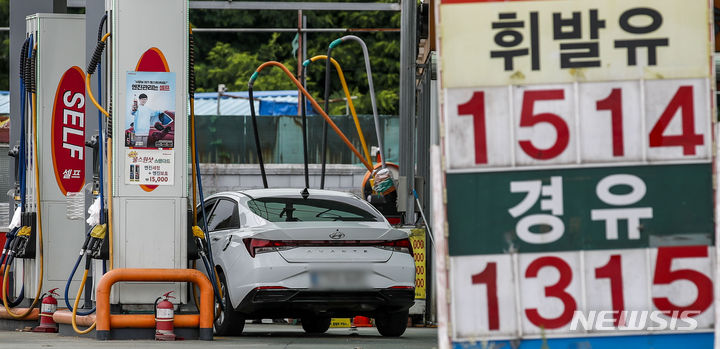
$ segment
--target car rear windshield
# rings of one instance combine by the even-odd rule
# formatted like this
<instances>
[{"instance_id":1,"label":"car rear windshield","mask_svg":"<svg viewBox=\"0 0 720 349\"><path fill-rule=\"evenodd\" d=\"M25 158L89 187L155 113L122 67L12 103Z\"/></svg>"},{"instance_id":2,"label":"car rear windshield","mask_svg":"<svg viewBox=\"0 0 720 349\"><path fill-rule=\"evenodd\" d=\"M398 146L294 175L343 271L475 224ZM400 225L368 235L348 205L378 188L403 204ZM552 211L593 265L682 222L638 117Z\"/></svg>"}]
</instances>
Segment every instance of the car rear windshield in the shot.
<instances>
[{"instance_id":1,"label":"car rear windshield","mask_svg":"<svg viewBox=\"0 0 720 349\"><path fill-rule=\"evenodd\" d=\"M248 201L248 207L257 215L271 222L320 221L367 221L378 222L383 221L382 217L373 212L357 206L342 202L332 200L267 197L268 198L259 198Z\"/></svg>"}]
</instances>

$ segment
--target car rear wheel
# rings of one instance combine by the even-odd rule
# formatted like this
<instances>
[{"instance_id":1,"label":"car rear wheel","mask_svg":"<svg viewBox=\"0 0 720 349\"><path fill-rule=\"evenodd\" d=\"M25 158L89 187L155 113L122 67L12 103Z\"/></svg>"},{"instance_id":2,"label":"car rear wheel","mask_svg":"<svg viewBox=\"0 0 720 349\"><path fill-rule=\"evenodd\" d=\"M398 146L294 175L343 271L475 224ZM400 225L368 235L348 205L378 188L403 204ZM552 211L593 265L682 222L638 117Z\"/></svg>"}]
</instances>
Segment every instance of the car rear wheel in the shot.
<instances>
[{"instance_id":1,"label":"car rear wheel","mask_svg":"<svg viewBox=\"0 0 720 349\"><path fill-rule=\"evenodd\" d=\"M216 299L216 317L214 321L214 329L215 335L222 336L239 336L242 332L244 328L245 320L239 313L235 312L231 304L226 281L224 276L221 272L219 275L222 298L224 309L222 311Z\"/></svg>"},{"instance_id":2,"label":"car rear wheel","mask_svg":"<svg viewBox=\"0 0 720 349\"><path fill-rule=\"evenodd\" d=\"M408 317L408 312L406 309L405 311L390 313L384 313L380 314L375 317L375 323L377 328L379 332L382 336L394 337L398 337L402 335L405 331L407 327Z\"/></svg>"},{"instance_id":3,"label":"car rear wheel","mask_svg":"<svg viewBox=\"0 0 720 349\"><path fill-rule=\"evenodd\" d=\"M331 320L330 317L310 316L302 317L301 320L302 326L305 332L311 334L321 334L326 332L329 328Z\"/></svg>"}]
</instances>

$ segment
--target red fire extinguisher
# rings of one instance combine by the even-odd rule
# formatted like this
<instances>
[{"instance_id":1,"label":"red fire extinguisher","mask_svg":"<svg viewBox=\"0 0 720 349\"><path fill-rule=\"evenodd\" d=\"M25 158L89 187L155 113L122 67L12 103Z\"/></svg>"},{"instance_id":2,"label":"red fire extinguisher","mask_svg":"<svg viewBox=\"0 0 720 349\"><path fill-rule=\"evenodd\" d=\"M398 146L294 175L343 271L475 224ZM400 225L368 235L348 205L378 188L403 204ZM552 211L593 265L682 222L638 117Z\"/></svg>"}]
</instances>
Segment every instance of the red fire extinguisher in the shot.
<instances>
[{"instance_id":1,"label":"red fire extinguisher","mask_svg":"<svg viewBox=\"0 0 720 349\"><path fill-rule=\"evenodd\" d=\"M48 292L48 295L42 299L41 306L40 321L40 325L34 328L32 332L57 333L58 331L58 326L53 319L53 315L57 308L57 299L53 295L60 297L55 291L59 288L54 288Z\"/></svg>"},{"instance_id":2,"label":"red fire extinguisher","mask_svg":"<svg viewBox=\"0 0 720 349\"><path fill-rule=\"evenodd\" d=\"M174 322L174 305L168 300L171 298L176 298L170 295L173 291L165 293L162 297L158 297L155 302L155 314L156 328L155 339L158 340L171 341L175 340L174 327L173 320ZM162 302L157 302L162 299Z\"/></svg>"}]
</instances>

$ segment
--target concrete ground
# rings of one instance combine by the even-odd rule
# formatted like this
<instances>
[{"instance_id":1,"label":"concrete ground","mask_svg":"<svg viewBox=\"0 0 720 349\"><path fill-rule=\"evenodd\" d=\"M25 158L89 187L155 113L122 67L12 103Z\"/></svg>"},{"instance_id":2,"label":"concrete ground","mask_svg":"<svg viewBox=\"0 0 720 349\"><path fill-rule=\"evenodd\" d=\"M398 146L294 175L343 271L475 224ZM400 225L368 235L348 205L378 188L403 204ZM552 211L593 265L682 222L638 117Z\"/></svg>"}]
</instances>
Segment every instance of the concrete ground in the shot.
<instances>
[{"instance_id":1,"label":"concrete ground","mask_svg":"<svg viewBox=\"0 0 720 349\"><path fill-rule=\"evenodd\" d=\"M271 324L246 324L243 335L239 337L216 337L212 342L195 340L189 341L159 342L146 340L126 341L114 341L100 342L90 338L69 337L50 334L10 331L0 331L0 348L123 348L158 348L162 347L171 348L181 347L188 348L204 347L221 348L295 348L299 349L324 348L334 348L367 349L371 348L388 349L411 348L416 349L437 348L437 328L408 328L404 335L398 338L392 338L382 337L375 328L360 328L356 329L342 328L332 328L322 335L306 335L300 326Z\"/></svg>"}]
</instances>

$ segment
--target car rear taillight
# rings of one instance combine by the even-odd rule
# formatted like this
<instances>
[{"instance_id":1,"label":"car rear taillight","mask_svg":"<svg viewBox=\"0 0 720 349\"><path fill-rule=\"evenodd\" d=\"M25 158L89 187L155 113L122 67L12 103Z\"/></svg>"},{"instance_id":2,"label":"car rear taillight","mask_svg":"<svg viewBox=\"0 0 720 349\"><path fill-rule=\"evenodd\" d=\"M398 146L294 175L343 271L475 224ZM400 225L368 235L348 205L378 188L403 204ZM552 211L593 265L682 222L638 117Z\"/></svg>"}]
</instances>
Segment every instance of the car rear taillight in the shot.
<instances>
[{"instance_id":1,"label":"car rear taillight","mask_svg":"<svg viewBox=\"0 0 720 349\"><path fill-rule=\"evenodd\" d=\"M281 251L299 247L323 247L346 246L370 246L396 252L407 253L413 256L411 244L409 239L403 239L390 241L370 240L344 240L340 241L334 240L270 240L251 238L245 238L243 241L251 257L254 258L257 254L271 252Z\"/></svg>"},{"instance_id":2,"label":"car rear taillight","mask_svg":"<svg viewBox=\"0 0 720 349\"><path fill-rule=\"evenodd\" d=\"M279 286L259 286L261 287L256 287L255 290L272 290L283 289L287 289L287 287Z\"/></svg>"},{"instance_id":3,"label":"car rear taillight","mask_svg":"<svg viewBox=\"0 0 720 349\"><path fill-rule=\"evenodd\" d=\"M243 239L250 256L254 258L256 254L279 251L290 249L297 246L287 241L277 240L271 240L248 238Z\"/></svg>"},{"instance_id":4,"label":"car rear taillight","mask_svg":"<svg viewBox=\"0 0 720 349\"><path fill-rule=\"evenodd\" d=\"M383 242L376 247L390 250L396 252L407 253L414 256L410 241L409 239L402 239L398 240Z\"/></svg>"}]
</instances>

